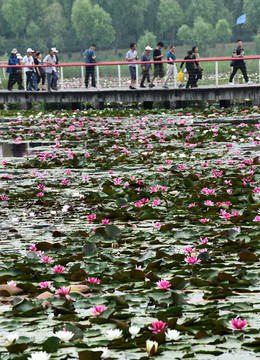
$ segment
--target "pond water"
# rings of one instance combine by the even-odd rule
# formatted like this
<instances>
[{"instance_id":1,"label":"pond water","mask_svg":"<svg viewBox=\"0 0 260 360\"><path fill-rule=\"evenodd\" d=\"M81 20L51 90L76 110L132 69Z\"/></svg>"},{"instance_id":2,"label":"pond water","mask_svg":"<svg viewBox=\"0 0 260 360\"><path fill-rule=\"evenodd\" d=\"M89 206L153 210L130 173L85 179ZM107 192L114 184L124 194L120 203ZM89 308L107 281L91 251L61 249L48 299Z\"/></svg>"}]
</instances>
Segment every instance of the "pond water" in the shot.
<instances>
[{"instance_id":1,"label":"pond water","mask_svg":"<svg viewBox=\"0 0 260 360\"><path fill-rule=\"evenodd\" d=\"M216 359L257 358L259 352L260 304L259 270L260 210L260 129L258 108L253 107L246 109L205 109L199 112L187 111L178 112L112 111L114 110L41 113L6 113L0 124L0 204L1 229L0 238L0 359L25 359L27 355L43 350L51 354L51 359L101 359L101 355L114 359L147 359L146 340L158 341L158 358L167 360L193 357L200 360ZM229 321L238 318L246 320L246 326L241 330L234 330ZM70 340L60 341L56 331L72 332ZM171 330L179 331L179 339L171 338ZM132 335L132 324L139 328L138 334ZM6 340L10 334L20 338ZM111 330L118 330L118 335L112 334Z\"/></svg>"}]
</instances>

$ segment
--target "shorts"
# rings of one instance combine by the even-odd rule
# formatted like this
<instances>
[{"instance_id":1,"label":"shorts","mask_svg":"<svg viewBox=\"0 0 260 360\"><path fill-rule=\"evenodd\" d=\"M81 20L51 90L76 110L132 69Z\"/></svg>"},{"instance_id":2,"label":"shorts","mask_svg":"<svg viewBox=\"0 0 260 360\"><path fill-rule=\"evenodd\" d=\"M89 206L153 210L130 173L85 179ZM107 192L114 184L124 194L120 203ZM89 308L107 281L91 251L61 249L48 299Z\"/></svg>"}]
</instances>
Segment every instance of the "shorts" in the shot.
<instances>
[{"instance_id":1,"label":"shorts","mask_svg":"<svg viewBox=\"0 0 260 360\"><path fill-rule=\"evenodd\" d=\"M136 67L134 66L129 66L129 69L131 74L131 78L132 80L136 80Z\"/></svg>"},{"instance_id":2,"label":"shorts","mask_svg":"<svg viewBox=\"0 0 260 360\"><path fill-rule=\"evenodd\" d=\"M154 77L158 77L163 78L165 76L163 64L154 64Z\"/></svg>"}]
</instances>

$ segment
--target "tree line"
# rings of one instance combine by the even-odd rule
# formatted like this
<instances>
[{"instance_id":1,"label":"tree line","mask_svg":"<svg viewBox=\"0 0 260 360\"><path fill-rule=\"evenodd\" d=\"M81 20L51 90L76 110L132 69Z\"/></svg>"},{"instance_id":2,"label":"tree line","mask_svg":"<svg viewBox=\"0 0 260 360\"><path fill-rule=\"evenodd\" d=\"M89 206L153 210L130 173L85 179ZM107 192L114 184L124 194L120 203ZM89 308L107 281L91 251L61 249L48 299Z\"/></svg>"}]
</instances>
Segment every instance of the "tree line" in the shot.
<instances>
[{"instance_id":1,"label":"tree line","mask_svg":"<svg viewBox=\"0 0 260 360\"><path fill-rule=\"evenodd\" d=\"M217 43L235 41L236 37L240 36L242 27L243 40L260 42L260 28L259 24L260 12L259 0L33 0L0 0L0 55L4 53L13 47L25 48L31 46L44 51L53 46L65 52L84 51L92 42L97 43L98 49L107 49L114 48L116 53L119 48L127 48L130 42L148 43L147 41L161 40L168 44L173 42L177 45L186 45L195 44L204 49ZM246 15L246 24L236 26L236 19L245 12Z\"/></svg>"}]
</instances>

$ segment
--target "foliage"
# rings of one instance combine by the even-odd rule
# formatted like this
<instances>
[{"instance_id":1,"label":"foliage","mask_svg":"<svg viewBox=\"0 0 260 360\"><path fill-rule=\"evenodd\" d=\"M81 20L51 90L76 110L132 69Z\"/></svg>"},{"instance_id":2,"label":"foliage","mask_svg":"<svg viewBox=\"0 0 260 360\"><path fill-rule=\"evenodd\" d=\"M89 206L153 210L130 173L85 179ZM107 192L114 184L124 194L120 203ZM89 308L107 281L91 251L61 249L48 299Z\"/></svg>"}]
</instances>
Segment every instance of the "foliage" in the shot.
<instances>
[{"instance_id":1,"label":"foliage","mask_svg":"<svg viewBox=\"0 0 260 360\"><path fill-rule=\"evenodd\" d=\"M152 47L154 49L156 46L156 37L153 33L146 30L143 35L142 35L138 41L137 46L137 48L139 55L143 53L145 51L145 47L148 46Z\"/></svg>"},{"instance_id":2,"label":"foliage","mask_svg":"<svg viewBox=\"0 0 260 360\"><path fill-rule=\"evenodd\" d=\"M229 24L226 19L219 19L216 25L216 31L215 36L216 42L220 42L224 43L230 41L232 35L232 31Z\"/></svg>"}]
</instances>

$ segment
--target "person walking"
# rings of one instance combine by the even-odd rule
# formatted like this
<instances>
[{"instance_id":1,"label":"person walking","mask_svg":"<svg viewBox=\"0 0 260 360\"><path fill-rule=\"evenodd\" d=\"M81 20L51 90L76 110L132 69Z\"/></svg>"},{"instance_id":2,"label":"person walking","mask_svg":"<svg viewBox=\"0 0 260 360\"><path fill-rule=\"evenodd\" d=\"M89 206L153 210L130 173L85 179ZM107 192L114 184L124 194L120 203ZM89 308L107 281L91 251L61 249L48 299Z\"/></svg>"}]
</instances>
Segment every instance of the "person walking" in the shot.
<instances>
[{"instance_id":1,"label":"person walking","mask_svg":"<svg viewBox=\"0 0 260 360\"><path fill-rule=\"evenodd\" d=\"M165 55L161 54L161 50L164 46L164 43L162 42L158 42L157 45L156 49L153 52L153 60L159 63L157 64L156 62L154 65L154 72L152 80L150 85L148 86L152 87L156 85L152 84L156 77L159 77L161 80L162 87L163 86L164 70L163 63L161 63L162 59L163 56Z\"/></svg>"},{"instance_id":2,"label":"person walking","mask_svg":"<svg viewBox=\"0 0 260 360\"><path fill-rule=\"evenodd\" d=\"M13 86L16 82L18 82L19 90L23 90L22 85L21 83L16 80L18 80L17 75L18 75L17 73L20 69L21 68L11 67L13 68L9 67L11 68L7 68L7 73L9 73L9 76L7 88L10 92L11 90L12 92ZM14 48L9 56L8 61L8 65L18 65L19 63L19 61L17 57L18 52L16 48Z\"/></svg>"},{"instance_id":3,"label":"person walking","mask_svg":"<svg viewBox=\"0 0 260 360\"><path fill-rule=\"evenodd\" d=\"M91 76L92 83L92 87L96 88L95 73L95 68L92 64L92 66L86 66L86 70L85 83L86 88L88 88L89 77ZM91 64L96 62L96 57L95 53L96 45L94 44L92 44L90 48L86 50L85 55L85 63L87 64Z\"/></svg>"},{"instance_id":4,"label":"person walking","mask_svg":"<svg viewBox=\"0 0 260 360\"><path fill-rule=\"evenodd\" d=\"M166 75L164 79L163 86L163 88L168 89L168 82L170 77L177 73L176 66L176 64L172 62L176 60L175 50L175 46L173 45L171 45L167 54L167 61L173 61L168 63L167 64L167 70Z\"/></svg>"},{"instance_id":5,"label":"person walking","mask_svg":"<svg viewBox=\"0 0 260 360\"><path fill-rule=\"evenodd\" d=\"M189 75L188 81L186 85L186 88L190 88L188 87L191 86L191 88L197 87L196 72L195 65L198 66L198 63L196 62L182 62L180 67L182 70L182 68L184 64L185 63L187 71ZM190 50L186 53L189 54L183 59L186 60L190 60L194 59L192 50Z\"/></svg>"},{"instance_id":6,"label":"person walking","mask_svg":"<svg viewBox=\"0 0 260 360\"><path fill-rule=\"evenodd\" d=\"M194 70L196 70L195 72L195 74L196 84L198 80L202 79L202 73L203 69L202 69L199 61L198 62L198 67ZM197 46L193 46L192 49L193 54L193 58L198 60L200 59L200 56L198 52L198 48Z\"/></svg>"},{"instance_id":7,"label":"person walking","mask_svg":"<svg viewBox=\"0 0 260 360\"><path fill-rule=\"evenodd\" d=\"M33 86L34 90L38 91L40 90L37 83L37 77L38 69L39 68L35 67L33 68L32 69L32 78ZM34 63L35 65L36 63L36 51L33 51L32 55ZM29 83L29 90L31 90L31 86Z\"/></svg>"},{"instance_id":8,"label":"person walking","mask_svg":"<svg viewBox=\"0 0 260 360\"><path fill-rule=\"evenodd\" d=\"M44 67L38 66L40 67L36 67L37 73L37 81L38 87L41 82L42 84L42 90L45 90L45 83L46 75L46 71ZM41 52L39 51L38 51L34 60L35 64L38 65L43 65L42 56Z\"/></svg>"},{"instance_id":9,"label":"person walking","mask_svg":"<svg viewBox=\"0 0 260 360\"><path fill-rule=\"evenodd\" d=\"M248 85L252 84L252 83L248 78L245 61L243 60L244 54L244 50L242 46L242 42L241 40L237 40L237 47L234 49L232 57L239 60L236 60L232 61L233 70L230 76L229 81L229 85L234 85L233 80L234 77L239 69L240 69L243 75L245 80Z\"/></svg>"},{"instance_id":10,"label":"person walking","mask_svg":"<svg viewBox=\"0 0 260 360\"><path fill-rule=\"evenodd\" d=\"M145 49L145 52L141 55L141 59L142 65L141 64L142 70L142 77L140 85L141 88L146 88L145 84L144 86L144 81L147 80L147 83L149 86L150 82L150 77L149 70L152 69L152 65L150 63L146 64L146 62L150 62L150 53L153 49L149 46L148 45Z\"/></svg>"},{"instance_id":11,"label":"person walking","mask_svg":"<svg viewBox=\"0 0 260 360\"><path fill-rule=\"evenodd\" d=\"M47 79L48 87L48 91L55 90L57 90L57 71L56 66L48 66L47 68L46 66ZM49 54L44 58L43 63L45 65L56 65L56 57L53 50L49 50ZM52 82L53 80L53 84Z\"/></svg>"},{"instance_id":12,"label":"person walking","mask_svg":"<svg viewBox=\"0 0 260 360\"><path fill-rule=\"evenodd\" d=\"M26 90L31 91L34 89L34 85L32 80L33 68L34 67L25 67L26 81ZM34 61L32 55L32 54L34 51L30 48L27 49L27 53L24 57L23 60L23 64L26 65L30 65L28 66L34 65ZM29 87L30 84L30 89Z\"/></svg>"},{"instance_id":13,"label":"person walking","mask_svg":"<svg viewBox=\"0 0 260 360\"><path fill-rule=\"evenodd\" d=\"M130 63L132 63L138 60L138 57L136 49L136 45L135 43L131 43L130 46L130 50L127 52L126 57L126 61L127 61L131 64L128 65L129 67L131 78L131 83L129 87L131 89L135 89L136 75L136 69L137 65L133 64Z\"/></svg>"},{"instance_id":14,"label":"person walking","mask_svg":"<svg viewBox=\"0 0 260 360\"><path fill-rule=\"evenodd\" d=\"M52 52L53 51L56 58L56 65L60 64L59 63L59 60L57 55L58 53L58 49L57 51L56 47L51 48ZM56 86L57 88L57 82L59 78L59 67L56 67L56 73L57 77ZM53 81L53 80L52 78L51 88L54 88L55 87Z\"/></svg>"}]
</instances>

